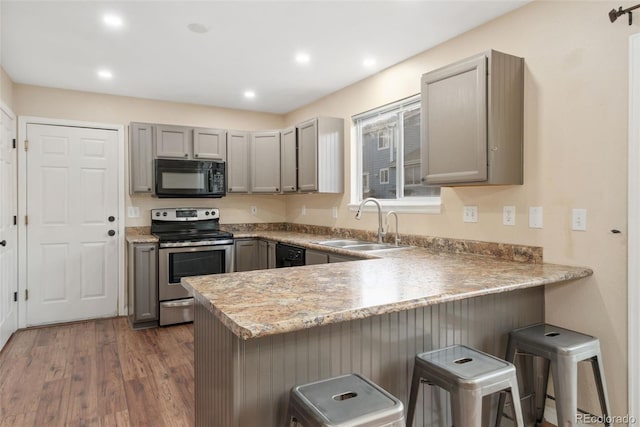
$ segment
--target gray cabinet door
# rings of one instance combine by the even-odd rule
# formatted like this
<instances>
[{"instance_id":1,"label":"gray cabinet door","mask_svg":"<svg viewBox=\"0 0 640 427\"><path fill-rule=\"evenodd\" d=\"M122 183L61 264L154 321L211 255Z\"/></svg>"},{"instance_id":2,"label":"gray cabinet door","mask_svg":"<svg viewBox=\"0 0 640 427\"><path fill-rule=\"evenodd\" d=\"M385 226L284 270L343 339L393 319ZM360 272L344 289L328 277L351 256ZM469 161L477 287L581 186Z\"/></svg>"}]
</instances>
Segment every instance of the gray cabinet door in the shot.
<instances>
[{"instance_id":1,"label":"gray cabinet door","mask_svg":"<svg viewBox=\"0 0 640 427\"><path fill-rule=\"evenodd\" d=\"M487 181L487 56L482 54L422 76L422 110L423 144L422 151L423 179L426 184L438 184L460 182Z\"/></svg>"},{"instance_id":2,"label":"gray cabinet door","mask_svg":"<svg viewBox=\"0 0 640 427\"><path fill-rule=\"evenodd\" d=\"M240 131L228 131L227 138L227 191L230 193L247 193L249 190L249 136L248 132Z\"/></svg>"},{"instance_id":3,"label":"gray cabinet door","mask_svg":"<svg viewBox=\"0 0 640 427\"><path fill-rule=\"evenodd\" d=\"M296 129L293 127L281 131L281 161L280 165L281 169L281 187L283 192L293 192L297 191L297 174L296 141Z\"/></svg>"},{"instance_id":4,"label":"gray cabinet door","mask_svg":"<svg viewBox=\"0 0 640 427\"><path fill-rule=\"evenodd\" d=\"M226 160L226 130L216 129L195 128L193 131L193 155L194 159L201 159Z\"/></svg>"},{"instance_id":5,"label":"gray cabinet door","mask_svg":"<svg viewBox=\"0 0 640 427\"><path fill-rule=\"evenodd\" d=\"M130 193L152 193L154 185L153 162L154 126L149 124L135 123L131 123L130 128L130 138L129 142L130 154L129 162L130 168Z\"/></svg>"},{"instance_id":6,"label":"gray cabinet door","mask_svg":"<svg viewBox=\"0 0 640 427\"><path fill-rule=\"evenodd\" d=\"M255 239L236 239L234 245L235 255L234 253L235 259L236 271L238 272L256 270L260 268L258 241Z\"/></svg>"},{"instance_id":7,"label":"gray cabinet door","mask_svg":"<svg viewBox=\"0 0 640 427\"><path fill-rule=\"evenodd\" d=\"M268 258L267 263L267 267L268 269L272 269L276 268L276 242L272 241L267 241L268 246L267 253Z\"/></svg>"},{"instance_id":8,"label":"gray cabinet door","mask_svg":"<svg viewBox=\"0 0 640 427\"><path fill-rule=\"evenodd\" d=\"M307 249L305 253L305 265L310 265L325 264L329 262L329 258L327 252L318 251L309 249Z\"/></svg>"},{"instance_id":9,"label":"gray cabinet door","mask_svg":"<svg viewBox=\"0 0 640 427\"><path fill-rule=\"evenodd\" d=\"M280 192L280 131L273 132L252 132L251 137L251 192L258 193L275 193Z\"/></svg>"},{"instance_id":10,"label":"gray cabinet door","mask_svg":"<svg viewBox=\"0 0 640 427\"><path fill-rule=\"evenodd\" d=\"M317 169L318 165L318 159L317 155L318 145L317 119L313 119L296 126L297 130L298 152L298 172L297 176L298 180L298 188L302 191L318 191Z\"/></svg>"},{"instance_id":11,"label":"gray cabinet door","mask_svg":"<svg viewBox=\"0 0 640 427\"><path fill-rule=\"evenodd\" d=\"M328 258L328 262L331 263L346 262L353 261L361 259L361 258L349 256L347 255L339 255L337 254L329 253Z\"/></svg>"},{"instance_id":12,"label":"gray cabinet door","mask_svg":"<svg viewBox=\"0 0 640 427\"><path fill-rule=\"evenodd\" d=\"M260 270L267 269L268 269L269 262L268 255L268 241L264 240L259 240L258 243L258 248L259 268Z\"/></svg>"},{"instance_id":13,"label":"gray cabinet door","mask_svg":"<svg viewBox=\"0 0 640 427\"><path fill-rule=\"evenodd\" d=\"M176 158L187 159L191 157L191 136L190 128L178 126L160 125L156 125L156 157L161 158Z\"/></svg>"},{"instance_id":14,"label":"gray cabinet door","mask_svg":"<svg viewBox=\"0 0 640 427\"><path fill-rule=\"evenodd\" d=\"M129 247L130 254L128 303L129 311L129 317L132 327L150 326L154 326L158 319L157 270L157 244L130 244Z\"/></svg>"}]
</instances>

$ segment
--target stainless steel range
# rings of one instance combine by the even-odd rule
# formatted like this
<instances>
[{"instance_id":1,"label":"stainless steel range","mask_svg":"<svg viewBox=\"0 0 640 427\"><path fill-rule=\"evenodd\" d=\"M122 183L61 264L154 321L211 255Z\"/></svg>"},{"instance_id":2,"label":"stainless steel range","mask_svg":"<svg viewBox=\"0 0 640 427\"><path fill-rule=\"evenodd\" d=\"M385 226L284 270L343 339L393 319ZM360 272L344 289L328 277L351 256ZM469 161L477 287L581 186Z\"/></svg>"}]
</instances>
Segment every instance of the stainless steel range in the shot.
<instances>
[{"instance_id":1,"label":"stainless steel range","mask_svg":"<svg viewBox=\"0 0 640 427\"><path fill-rule=\"evenodd\" d=\"M233 234L219 230L219 210L214 208L167 208L165 209L151 209L151 233L159 238L159 268L158 272L159 322L160 326L193 321L193 295L180 284L182 277L225 273L233 271Z\"/></svg>"}]
</instances>

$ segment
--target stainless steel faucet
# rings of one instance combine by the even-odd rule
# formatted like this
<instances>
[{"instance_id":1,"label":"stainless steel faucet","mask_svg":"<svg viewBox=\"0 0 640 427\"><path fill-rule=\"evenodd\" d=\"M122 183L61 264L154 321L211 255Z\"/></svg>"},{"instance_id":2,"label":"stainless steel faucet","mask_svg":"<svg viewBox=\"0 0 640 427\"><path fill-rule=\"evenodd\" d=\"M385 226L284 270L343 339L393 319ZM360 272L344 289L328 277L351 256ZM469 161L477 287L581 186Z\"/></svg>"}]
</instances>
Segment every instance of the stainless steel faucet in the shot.
<instances>
[{"instance_id":1,"label":"stainless steel faucet","mask_svg":"<svg viewBox=\"0 0 640 427\"><path fill-rule=\"evenodd\" d=\"M392 214L395 218L395 237L394 242L396 246L398 246L400 242L398 226L398 216L396 212L392 210L387 213L386 217L385 226L385 227L388 233L390 229L389 226L389 218Z\"/></svg>"},{"instance_id":2,"label":"stainless steel faucet","mask_svg":"<svg viewBox=\"0 0 640 427\"><path fill-rule=\"evenodd\" d=\"M361 217L362 209L367 202L372 202L377 206L378 214L378 242L381 243L383 242L384 232L382 221L382 208L380 202L374 198L370 197L363 200L360 204L357 212L355 218L359 221Z\"/></svg>"}]
</instances>

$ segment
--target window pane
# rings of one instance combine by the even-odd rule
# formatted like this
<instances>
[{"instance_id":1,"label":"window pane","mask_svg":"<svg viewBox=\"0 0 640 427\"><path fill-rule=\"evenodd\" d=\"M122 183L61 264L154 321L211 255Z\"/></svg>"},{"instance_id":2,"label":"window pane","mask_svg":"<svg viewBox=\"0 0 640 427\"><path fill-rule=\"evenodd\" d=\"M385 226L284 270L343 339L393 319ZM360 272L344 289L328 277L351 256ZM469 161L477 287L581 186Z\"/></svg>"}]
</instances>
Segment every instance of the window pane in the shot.
<instances>
[{"instance_id":1,"label":"window pane","mask_svg":"<svg viewBox=\"0 0 640 427\"><path fill-rule=\"evenodd\" d=\"M375 197L379 199L393 199L397 198L396 189L396 156L398 136L398 118L397 114L393 114L366 121L362 128L362 170L363 176L368 176L367 180L363 179L362 198Z\"/></svg>"},{"instance_id":2,"label":"window pane","mask_svg":"<svg viewBox=\"0 0 640 427\"><path fill-rule=\"evenodd\" d=\"M440 194L440 187L426 187L421 184L421 154L420 131L420 107L404 113L403 127L404 145L404 197L415 197L436 196Z\"/></svg>"}]
</instances>

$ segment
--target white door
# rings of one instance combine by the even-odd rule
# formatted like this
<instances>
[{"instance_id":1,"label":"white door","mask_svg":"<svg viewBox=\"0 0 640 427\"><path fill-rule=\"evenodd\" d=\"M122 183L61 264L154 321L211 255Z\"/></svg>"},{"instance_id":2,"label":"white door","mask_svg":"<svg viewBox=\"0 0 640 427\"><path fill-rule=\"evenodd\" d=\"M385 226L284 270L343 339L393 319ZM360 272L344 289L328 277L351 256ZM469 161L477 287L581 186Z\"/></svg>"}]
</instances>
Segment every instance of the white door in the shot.
<instances>
[{"instance_id":1,"label":"white door","mask_svg":"<svg viewBox=\"0 0 640 427\"><path fill-rule=\"evenodd\" d=\"M27 183L27 282L26 321L29 326L117 315L118 287L117 233L118 227L118 133L114 130L35 124L27 124L26 137L28 148L26 155Z\"/></svg>"},{"instance_id":2,"label":"white door","mask_svg":"<svg viewBox=\"0 0 640 427\"><path fill-rule=\"evenodd\" d=\"M14 223L14 217L17 213L17 190L16 150L12 147L15 136L15 118L0 108L0 350L4 346L12 334L17 328L17 303L14 299L14 294L17 290L17 227Z\"/></svg>"}]
</instances>

